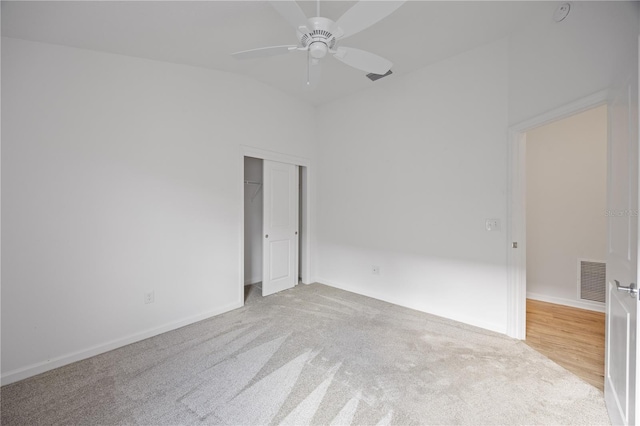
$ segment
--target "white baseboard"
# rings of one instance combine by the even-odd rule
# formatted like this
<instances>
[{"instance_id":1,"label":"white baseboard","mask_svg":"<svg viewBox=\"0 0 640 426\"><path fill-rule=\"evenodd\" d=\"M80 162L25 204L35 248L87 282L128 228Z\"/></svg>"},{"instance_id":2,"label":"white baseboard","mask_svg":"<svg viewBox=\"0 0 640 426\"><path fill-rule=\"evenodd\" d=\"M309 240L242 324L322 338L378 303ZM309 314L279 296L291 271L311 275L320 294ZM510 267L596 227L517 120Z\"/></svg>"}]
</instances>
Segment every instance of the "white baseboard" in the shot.
<instances>
[{"instance_id":1,"label":"white baseboard","mask_svg":"<svg viewBox=\"0 0 640 426\"><path fill-rule=\"evenodd\" d=\"M418 311L448 319L484 329L502 334L506 334L506 324L503 326L476 320L475 318L467 317L460 315L447 315L442 312L435 312L427 310L422 306L413 302L369 291L363 291L359 288L318 277L317 282L321 284L369 297Z\"/></svg>"},{"instance_id":2,"label":"white baseboard","mask_svg":"<svg viewBox=\"0 0 640 426\"><path fill-rule=\"evenodd\" d=\"M527 298L544 302L562 305L567 306L604 313L606 308L604 303L562 298L553 296L549 296L537 293L527 292Z\"/></svg>"},{"instance_id":3,"label":"white baseboard","mask_svg":"<svg viewBox=\"0 0 640 426\"><path fill-rule=\"evenodd\" d=\"M255 278L245 279L244 285L251 285L256 284L262 281L262 277L253 277Z\"/></svg>"},{"instance_id":4,"label":"white baseboard","mask_svg":"<svg viewBox=\"0 0 640 426\"><path fill-rule=\"evenodd\" d=\"M4 385L19 381L35 375L104 353L127 345L210 318L241 307L243 306L243 302L236 302L211 311L200 314L137 333L97 345L49 360L31 365L2 374L0 378L0 384Z\"/></svg>"}]
</instances>

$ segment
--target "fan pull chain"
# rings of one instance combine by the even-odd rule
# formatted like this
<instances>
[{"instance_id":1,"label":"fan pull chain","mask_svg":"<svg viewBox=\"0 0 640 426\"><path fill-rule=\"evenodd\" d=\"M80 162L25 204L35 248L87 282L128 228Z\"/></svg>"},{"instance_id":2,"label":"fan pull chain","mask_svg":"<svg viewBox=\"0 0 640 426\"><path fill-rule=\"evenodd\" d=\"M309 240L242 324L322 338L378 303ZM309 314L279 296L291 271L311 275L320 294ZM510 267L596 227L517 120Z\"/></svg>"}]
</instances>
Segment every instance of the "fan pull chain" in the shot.
<instances>
[{"instance_id":1,"label":"fan pull chain","mask_svg":"<svg viewBox=\"0 0 640 426\"><path fill-rule=\"evenodd\" d=\"M309 50L307 50L307 86L310 86L310 62L311 62Z\"/></svg>"}]
</instances>

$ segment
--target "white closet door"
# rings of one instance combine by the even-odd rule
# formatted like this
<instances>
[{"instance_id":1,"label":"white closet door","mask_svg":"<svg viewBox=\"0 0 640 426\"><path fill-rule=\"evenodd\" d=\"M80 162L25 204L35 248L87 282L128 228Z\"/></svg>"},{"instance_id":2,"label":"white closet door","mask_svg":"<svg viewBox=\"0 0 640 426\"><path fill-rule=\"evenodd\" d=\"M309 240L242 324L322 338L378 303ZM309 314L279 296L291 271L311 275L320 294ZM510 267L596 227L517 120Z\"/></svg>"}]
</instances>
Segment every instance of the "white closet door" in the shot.
<instances>
[{"instance_id":1,"label":"white closet door","mask_svg":"<svg viewBox=\"0 0 640 426\"><path fill-rule=\"evenodd\" d=\"M298 241L298 166L265 160L263 171L264 204L263 225L263 270L262 295L266 296L295 286L297 282Z\"/></svg>"}]
</instances>

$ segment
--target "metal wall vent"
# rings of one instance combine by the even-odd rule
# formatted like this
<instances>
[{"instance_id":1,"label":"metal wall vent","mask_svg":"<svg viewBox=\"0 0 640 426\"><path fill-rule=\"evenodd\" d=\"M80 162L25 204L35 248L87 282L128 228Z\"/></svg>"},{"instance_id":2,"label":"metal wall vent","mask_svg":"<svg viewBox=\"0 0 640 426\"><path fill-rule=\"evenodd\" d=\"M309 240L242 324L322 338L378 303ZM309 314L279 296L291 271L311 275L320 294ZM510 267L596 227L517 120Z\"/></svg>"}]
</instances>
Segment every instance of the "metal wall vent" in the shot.
<instances>
[{"instance_id":1,"label":"metal wall vent","mask_svg":"<svg viewBox=\"0 0 640 426\"><path fill-rule=\"evenodd\" d=\"M580 299L605 303L606 283L606 263L587 261L579 261L579 268L580 272L579 283L579 287Z\"/></svg>"}]
</instances>

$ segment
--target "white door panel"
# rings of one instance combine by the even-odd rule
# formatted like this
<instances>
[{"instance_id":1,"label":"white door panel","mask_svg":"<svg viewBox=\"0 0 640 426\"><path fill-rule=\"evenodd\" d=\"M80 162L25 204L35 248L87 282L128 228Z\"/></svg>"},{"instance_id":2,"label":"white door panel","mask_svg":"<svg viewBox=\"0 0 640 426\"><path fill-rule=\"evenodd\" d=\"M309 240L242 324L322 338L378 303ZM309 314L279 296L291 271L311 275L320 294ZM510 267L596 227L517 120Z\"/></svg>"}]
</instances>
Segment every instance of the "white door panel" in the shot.
<instances>
[{"instance_id":1,"label":"white door panel","mask_svg":"<svg viewBox=\"0 0 640 426\"><path fill-rule=\"evenodd\" d=\"M606 334L605 345L605 398L609 415L613 424L631 425L636 423L637 415L636 409L637 405L636 381L638 292L617 289L618 285L625 287L637 287L638 249L638 166L639 162L638 149L638 101L637 74L624 86L614 96L609 106L609 141L607 199L608 233L607 262Z\"/></svg>"},{"instance_id":2,"label":"white door panel","mask_svg":"<svg viewBox=\"0 0 640 426\"><path fill-rule=\"evenodd\" d=\"M294 165L264 160L263 177L264 198L263 227L264 231L263 256L263 279L262 294L266 296L293 287L297 282L298 240L298 167Z\"/></svg>"},{"instance_id":3,"label":"white door panel","mask_svg":"<svg viewBox=\"0 0 640 426\"><path fill-rule=\"evenodd\" d=\"M275 241L273 240L269 241L270 252L269 254L271 258L271 268L269 279L271 281L283 279L289 277L291 273L290 268L290 254L292 250L290 239L283 239L285 240Z\"/></svg>"},{"instance_id":4,"label":"white door panel","mask_svg":"<svg viewBox=\"0 0 640 426\"><path fill-rule=\"evenodd\" d=\"M270 197L271 207L270 223L268 224L273 228L281 228L289 226L291 221L290 212L291 208L291 191L292 191L290 179L291 172L289 169L296 166L285 165L287 168L277 165L271 169Z\"/></svg>"},{"instance_id":5,"label":"white door panel","mask_svg":"<svg viewBox=\"0 0 640 426\"><path fill-rule=\"evenodd\" d=\"M628 360L628 355L631 349L631 313L629 312L627 304L623 303L616 295L617 290L615 286L609 286L609 292L608 297L611 302L608 313L608 338L607 353L609 361L607 367L606 380L612 397L615 402L614 406L619 415L621 423L628 423L629 403L630 374Z\"/></svg>"}]
</instances>

